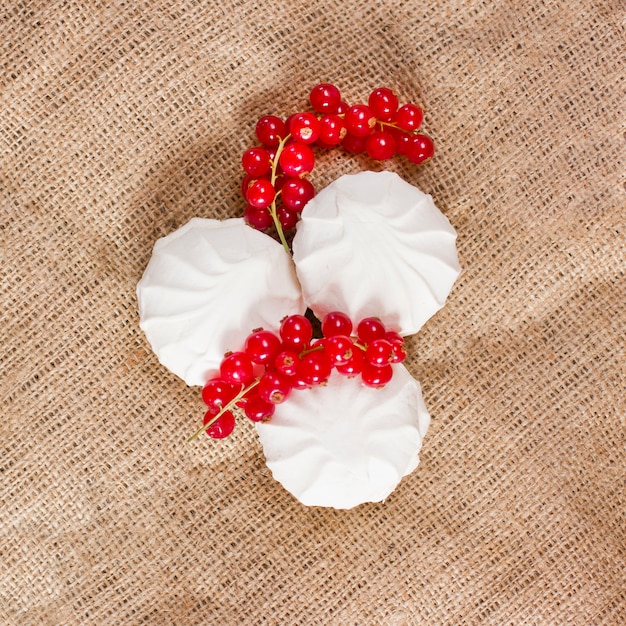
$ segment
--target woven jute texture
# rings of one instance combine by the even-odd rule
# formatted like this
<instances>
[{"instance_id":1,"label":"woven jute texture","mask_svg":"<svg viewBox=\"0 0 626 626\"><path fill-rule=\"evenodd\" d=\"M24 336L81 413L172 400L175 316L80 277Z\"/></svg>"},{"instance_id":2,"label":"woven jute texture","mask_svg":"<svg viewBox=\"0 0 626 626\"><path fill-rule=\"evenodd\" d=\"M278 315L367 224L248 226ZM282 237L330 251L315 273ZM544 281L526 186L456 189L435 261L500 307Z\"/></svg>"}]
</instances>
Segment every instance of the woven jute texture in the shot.
<instances>
[{"instance_id":1,"label":"woven jute texture","mask_svg":"<svg viewBox=\"0 0 626 626\"><path fill-rule=\"evenodd\" d=\"M3 1L0 11L0 372L0 623L9 625L108 624L205 625L625 624L626 620L626 218L625 167L626 5L620 0L440 1L398 0L254 2L239 0ZM271 478L252 424L242 419L229 440L186 442L204 414L198 388L190 388L159 364L138 325L135 289L157 240L195 217L240 217L241 152L254 143L255 120L268 112L284 116L306 107L309 88L322 80L336 83L349 103L364 101L372 88L385 85L426 109L425 127L437 143L437 156L421 167L398 158L383 165L336 150L320 155L312 180L319 189L343 173L389 168L430 194L457 230L462 272L445 306L409 343L408 369L421 381L432 419L419 466L385 502L343 511L303 507Z\"/></svg>"}]
</instances>

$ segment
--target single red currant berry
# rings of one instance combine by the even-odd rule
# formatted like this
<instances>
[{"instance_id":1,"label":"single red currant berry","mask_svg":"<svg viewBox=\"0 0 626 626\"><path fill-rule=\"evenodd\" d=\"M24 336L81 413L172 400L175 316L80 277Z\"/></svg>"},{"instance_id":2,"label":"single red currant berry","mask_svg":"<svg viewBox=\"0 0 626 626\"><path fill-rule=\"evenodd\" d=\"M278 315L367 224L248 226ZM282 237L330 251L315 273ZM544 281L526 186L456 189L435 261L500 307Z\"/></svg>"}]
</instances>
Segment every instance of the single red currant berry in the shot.
<instances>
[{"instance_id":1,"label":"single red currant berry","mask_svg":"<svg viewBox=\"0 0 626 626\"><path fill-rule=\"evenodd\" d=\"M283 175L284 174L280 174L275 177L274 183L274 187L277 194L282 188L285 183L288 179L289 178Z\"/></svg>"},{"instance_id":2,"label":"single red currant berry","mask_svg":"<svg viewBox=\"0 0 626 626\"><path fill-rule=\"evenodd\" d=\"M224 438L230 435L234 429L235 425L235 419L234 414L230 411L225 411L221 416L206 429L206 434L210 437L216 439ZM209 409L204 417L204 424L206 424L216 416Z\"/></svg>"},{"instance_id":3,"label":"single red currant berry","mask_svg":"<svg viewBox=\"0 0 626 626\"><path fill-rule=\"evenodd\" d=\"M419 128L423 120L423 112L417 105L410 103L402 106L397 112L395 118L395 124L400 128L407 131L413 131Z\"/></svg>"},{"instance_id":4,"label":"single red currant berry","mask_svg":"<svg viewBox=\"0 0 626 626\"><path fill-rule=\"evenodd\" d=\"M393 344L393 355L390 363L400 363L404 361L407 356L407 352L403 344Z\"/></svg>"},{"instance_id":5,"label":"single red currant berry","mask_svg":"<svg viewBox=\"0 0 626 626\"><path fill-rule=\"evenodd\" d=\"M275 197L275 189L269 180L262 178L252 182L247 191L246 198L249 204L257 208L266 208L271 205Z\"/></svg>"},{"instance_id":6,"label":"single red currant berry","mask_svg":"<svg viewBox=\"0 0 626 626\"><path fill-rule=\"evenodd\" d=\"M288 350L284 350L278 354L274 360L274 366L277 371L287 376L292 377L296 375L300 358L296 352Z\"/></svg>"},{"instance_id":7,"label":"single red currant berry","mask_svg":"<svg viewBox=\"0 0 626 626\"><path fill-rule=\"evenodd\" d=\"M238 386L233 385L220 378L214 378L207 381L202 390L202 399L207 406L213 409L217 409L216 413L224 406L236 397L239 390Z\"/></svg>"},{"instance_id":8,"label":"single red currant berry","mask_svg":"<svg viewBox=\"0 0 626 626\"><path fill-rule=\"evenodd\" d=\"M366 137L357 137L348 132L343 139L341 143L342 147L348 152L354 154L359 154L365 152Z\"/></svg>"},{"instance_id":9,"label":"single red currant berry","mask_svg":"<svg viewBox=\"0 0 626 626\"><path fill-rule=\"evenodd\" d=\"M279 164L285 174L292 177L302 177L310 173L314 167L315 161L314 153L308 145L298 141L291 141L285 146L279 157Z\"/></svg>"},{"instance_id":10,"label":"single red currant berry","mask_svg":"<svg viewBox=\"0 0 626 626\"><path fill-rule=\"evenodd\" d=\"M259 397L268 403L277 404L284 402L290 394L292 387L291 383L288 377L276 371L268 371L261 377L257 388Z\"/></svg>"},{"instance_id":11,"label":"single red currant berry","mask_svg":"<svg viewBox=\"0 0 626 626\"><path fill-rule=\"evenodd\" d=\"M309 344L312 338L313 332L312 323L303 315L295 314L285 318L282 322L279 331L284 347L295 352L303 351Z\"/></svg>"},{"instance_id":12,"label":"single red currant berry","mask_svg":"<svg viewBox=\"0 0 626 626\"><path fill-rule=\"evenodd\" d=\"M352 322L346 314L338 311L333 311L325 315L322 321L322 332L325 337L331 337L335 335L341 335L350 336L353 327Z\"/></svg>"},{"instance_id":13,"label":"single red currant berry","mask_svg":"<svg viewBox=\"0 0 626 626\"><path fill-rule=\"evenodd\" d=\"M390 363L393 353L393 347L391 343L383 338L372 340L368 345L365 352L365 361L373 365L380 366Z\"/></svg>"},{"instance_id":14,"label":"single red currant berry","mask_svg":"<svg viewBox=\"0 0 626 626\"><path fill-rule=\"evenodd\" d=\"M258 177L261 177L270 172L271 166L271 159L270 155L266 149L259 147L254 147L245 151L242 157L242 165L247 174Z\"/></svg>"},{"instance_id":15,"label":"single red currant berry","mask_svg":"<svg viewBox=\"0 0 626 626\"><path fill-rule=\"evenodd\" d=\"M338 114L326 114L320 118L319 122L320 128L320 132L317 144L326 147L333 147L339 145L347 133L343 120Z\"/></svg>"},{"instance_id":16,"label":"single red currant berry","mask_svg":"<svg viewBox=\"0 0 626 626\"><path fill-rule=\"evenodd\" d=\"M365 344L368 344L376 339L383 338L386 331L385 327L379 318L372 317L362 319L357 326L357 335L361 342Z\"/></svg>"},{"instance_id":17,"label":"single red currant berry","mask_svg":"<svg viewBox=\"0 0 626 626\"><path fill-rule=\"evenodd\" d=\"M412 162L417 164L425 162L434 156L434 144L431 138L423 134L416 134L411 139L407 146L406 153L407 158Z\"/></svg>"},{"instance_id":18,"label":"single red currant berry","mask_svg":"<svg viewBox=\"0 0 626 626\"><path fill-rule=\"evenodd\" d=\"M243 407L244 413L251 421L256 422L267 421L272 417L275 411L275 404L264 401L257 393L247 400Z\"/></svg>"},{"instance_id":19,"label":"single red currant berry","mask_svg":"<svg viewBox=\"0 0 626 626\"><path fill-rule=\"evenodd\" d=\"M353 352L359 349L354 347L352 340L349 336L341 335L334 335L325 339L325 350L334 366L343 365L350 361L353 355Z\"/></svg>"},{"instance_id":20,"label":"single red currant berry","mask_svg":"<svg viewBox=\"0 0 626 626\"><path fill-rule=\"evenodd\" d=\"M288 129L293 138L306 144L314 143L318 139L320 132L320 124L316 115L310 112L301 112L295 114L290 117Z\"/></svg>"},{"instance_id":21,"label":"single red currant berry","mask_svg":"<svg viewBox=\"0 0 626 626\"><path fill-rule=\"evenodd\" d=\"M344 101L340 101L336 114L341 115L345 115L346 111L349 109L349 105Z\"/></svg>"},{"instance_id":22,"label":"single red currant berry","mask_svg":"<svg viewBox=\"0 0 626 626\"><path fill-rule=\"evenodd\" d=\"M256 134L260 142L265 146L269 148L274 148L278 146L281 140L287 136L287 128L283 120L276 116L272 115L268 115L259 119L256 126Z\"/></svg>"},{"instance_id":23,"label":"single red currant berry","mask_svg":"<svg viewBox=\"0 0 626 626\"><path fill-rule=\"evenodd\" d=\"M223 359L220 365L220 376L227 382L246 386L254 379L253 364L252 360L245 352L239 351L230 354Z\"/></svg>"},{"instance_id":24,"label":"single red currant berry","mask_svg":"<svg viewBox=\"0 0 626 626\"><path fill-rule=\"evenodd\" d=\"M394 156L396 149L395 141L393 136L390 132L384 131L377 131L374 132L366 138L365 149L368 155L372 158L378 160L387 160Z\"/></svg>"},{"instance_id":25,"label":"single red currant berry","mask_svg":"<svg viewBox=\"0 0 626 626\"><path fill-rule=\"evenodd\" d=\"M281 205L277 210L277 216L282 229L285 231L293 229L296 225L298 220L298 213L286 207Z\"/></svg>"},{"instance_id":26,"label":"single red currant berry","mask_svg":"<svg viewBox=\"0 0 626 626\"><path fill-rule=\"evenodd\" d=\"M266 364L271 362L279 352L281 347L281 342L279 337L271 331L265 330L259 330L250 334L246 339L244 349L245 353L249 356L254 363L261 364Z\"/></svg>"},{"instance_id":27,"label":"single red currant berry","mask_svg":"<svg viewBox=\"0 0 626 626\"><path fill-rule=\"evenodd\" d=\"M393 344L396 343L404 343L404 337L397 332L395 331L387 331L384 338Z\"/></svg>"},{"instance_id":28,"label":"single red currant berry","mask_svg":"<svg viewBox=\"0 0 626 626\"><path fill-rule=\"evenodd\" d=\"M290 114L285 120L285 125L287 129L288 134L289 132L289 128L291 121L295 114Z\"/></svg>"},{"instance_id":29,"label":"single red currant berry","mask_svg":"<svg viewBox=\"0 0 626 626\"><path fill-rule=\"evenodd\" d=\"M273 220L270 212L267 207L265 208L257 208L249 204L245 207L243 215L246 222L252 227L261 231L266 230L272 226Z\"/></svg>"},{"instance_id":30,"label":"single red currant berry","mask_svg":"<svg viewBox=\"0 0 626 626\"><path fill-rule=\"evenodd\" d=\"M330 358L324 350L310 352L302 357L298 370L297 377L308 385L320 385L326 383L330 376L332 369L332 363Z\"/></svg>"},{"instance_id":31,"label":"single red currant berry","mask_svg":"<svg viewBox=\"0 0 626 626\"><path fill-rule=\"evenodd\" d=\"M323 113L336 113L341 101L341 97L339 89L334 85L327 83L317 84L311 91L309 98L311 105L316 112Z\"/></svg>"},{"instance_id":32,"label":"single red currant berry","mask_svg":"<svg viewBox=\"0 0 626 626\"><path fill-rule=\"evenodd\" d=\"M379 367L371 364L365 361L361 374L362 381L369 387L378 388L384 387L391 379L393 374L392 366L388 364Z\"/></svg>"},{"instance_id":33,"label":"single red currant berry","mask_svg":"<svg viewBox=\"0 0 626 626\"><path fill-rule=\"evenodd\" d=\"M399 155L406 155L407 146L413 136L409 133L405 132L398 128L390 127L388 132L392 134L394 138L396 147L396 153Z\"/></svg>"},{"instance_id":34,"label":"single red currant berry","mask_svg":"<svg viewBox=\"0 0 626 626\"><path fill-rule=\"evenodd\" d=\"M315 189L311 182L305 178L287 178L282 188L281 193L282 202L285 206L293 211L301 212L304 207L315 195Z\"/></svg>"},{"instance_id":35,"label":"single red currant berry","mask_svg":"<svg viewBox=\"0 0 626 626\"><path fill-rule=\"evenodd\" d=\"M296 390L302 390L311 388L312 385L305 380L298 373L290 379L292 384L292 388Z\"/></svg>"},{"instance_id":36,"label":"single red currant berry","mask_svg":"<svg viewBox=\"0 0 626 626\"><path fill-rule=\"evenodd\" d=\"M348 133L358 137L365 137L372 131L376 123L376 119L368 105L358 104L352 106L346 111L344 121Z\"/></svg>"},{"instance_id":37,"label":"single red currant berry","mask_svg":"<svg viewBox=\"0 0 626 626\"><path fill-rule=\"evenodd\" d=\"M368 105L377 119L388 122L394 119L399 104L397 96L388 88L381 87L374 90L370 95L368 99Z\"/></svg>"},{"instance_id":38,"label":"single red currant berry","mask_svg":"<svg viewBox=\"0 0 626 626\"><path fill-rule=\"evenodd\" d=\"M407 355L406 347L404 339L400 334L394 331L388 331L385 335L385 339L390 342L393 348L393 352L392 357L390 363L396 363L404 361Z\"/></svg>"},{"instance_id":39,"label":"single red currant berry","mask_svg":"<svg viewBox=\"0 0 626 626\"><path fill-rule=\"evenodd\" d=\"M353 350L351 359L344 364L338 365L336 366L336 370L341 374L350 377L356 376L361 373L365 361L364 356L364 351L355 346Z\"/></svg>"},{"instance_id":40,"label":"single red currant berry","mask_svg":"<svg viewBox=\"0 0 626 626\"><path fill-rule=\"evenodd\" d=\"M244 199L247 199L247 194L248 190L251 185L257 178L253 176L249 175L247 175L242 179L241 188L241 192Z\"/></svg>"}]
</instances>

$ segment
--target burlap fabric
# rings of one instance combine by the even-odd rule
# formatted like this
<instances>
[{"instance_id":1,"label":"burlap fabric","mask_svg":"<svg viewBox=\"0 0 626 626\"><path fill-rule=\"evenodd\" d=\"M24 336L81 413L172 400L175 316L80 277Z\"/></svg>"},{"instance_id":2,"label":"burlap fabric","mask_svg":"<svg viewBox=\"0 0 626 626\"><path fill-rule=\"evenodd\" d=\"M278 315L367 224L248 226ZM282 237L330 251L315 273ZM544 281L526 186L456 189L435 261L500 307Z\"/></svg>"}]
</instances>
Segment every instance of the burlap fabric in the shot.
<instances>
[{"instance_id":1,"label":"burlap fabric","mask_svg":"<svg viewBox=\"0 0 626 626\"><path fill-rule=\"evenodd\" d=\"M626 261L624 168L625 4L617 0L450 1L275 2L157 0L149 2L5 2L0 13L1 280L0 623L12 625L93 624L318 624L345 625L488 624L626 624L626 422L624 332L626 320ZM463 272L446 305L410 342L409 368L422 383L433 420L418 467L384 503L342 512L301 506L271 478L251 424L241 421L231 440L186 442L203 415L199 393L160 366L139 329L135 291L155 241L194 217L240 216L240 154L253 143L254 122L264 113L288 114L305 106L309 89L320 80L335 81L350 102L361 101L374 86L392 86L403 100L421 102L439 151L434 161L419 168L397 158L386 166L431 194L456 228ZM320 187L342 174L381 166L334 151L320 158L312 180Z\"/></svg>"}]
</instances>

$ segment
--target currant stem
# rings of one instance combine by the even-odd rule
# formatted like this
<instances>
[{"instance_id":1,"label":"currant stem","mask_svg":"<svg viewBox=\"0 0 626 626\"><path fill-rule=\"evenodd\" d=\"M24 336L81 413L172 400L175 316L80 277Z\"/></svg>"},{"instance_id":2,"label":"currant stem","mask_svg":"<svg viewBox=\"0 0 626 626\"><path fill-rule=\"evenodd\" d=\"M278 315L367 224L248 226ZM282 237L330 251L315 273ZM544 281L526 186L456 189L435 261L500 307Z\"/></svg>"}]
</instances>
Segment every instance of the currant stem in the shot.
<instances>
[{"instance_id":1,"label":"currant stem","mask_svg":"<svg viewBox=\"0 0 626 626\"><path fill-rule=\"evenodd\" d=\"M272 218L280 240L283 247L288 254L292 254L287 242L281 225L277 215L276 204L276 200L277 196L276 195L269 209ZM272 165L270 182L274 187L277 176L277 169L279 158L286 144L291 137L291 134L287 133L286 138L281 139L277 148L275 156L272 161Z\"/></svg>"},{"instance_id":2,"label":"currant stem","mask_svg":"<svg viewBox=\"0 0 626 626\"><path fill-rule=\"evenodd\" d=\"M257 379L246 387L243 387L239 393L234 398L221 408L219 412L205 424L189 438L187 442L190 443L195 440L198 436L204 432L212 425L227 411L235 407L236 403L242 399L248 391L258 385L261 379Z\"/></svg>"},{"instance_id":3,"label":"currant stem","mask_svg":"<svg viewBox=\"0 0 626 626\"><path fill-rule=\"evenodd\" d=\"M410 131L403 129L400 127L394 122L388 122L380 120L377 119L375 124L380 126L381 130L383 130L383 127L387 126L406 133L409 134L413 134L418 131L416 130L410 130Z\"/></svg>"},{"instance_id":4,"label":"currant stem","mask_svg":"<svg viewBox=\"0 0 626 626\"><path fill-rule=\"evenodd\" d=\"M324 348L324 346L320 344L316 344L316 345L302 351L298 354L299 358L301 358L311 353L325 349Z\"/></svg>"}]
</instances>

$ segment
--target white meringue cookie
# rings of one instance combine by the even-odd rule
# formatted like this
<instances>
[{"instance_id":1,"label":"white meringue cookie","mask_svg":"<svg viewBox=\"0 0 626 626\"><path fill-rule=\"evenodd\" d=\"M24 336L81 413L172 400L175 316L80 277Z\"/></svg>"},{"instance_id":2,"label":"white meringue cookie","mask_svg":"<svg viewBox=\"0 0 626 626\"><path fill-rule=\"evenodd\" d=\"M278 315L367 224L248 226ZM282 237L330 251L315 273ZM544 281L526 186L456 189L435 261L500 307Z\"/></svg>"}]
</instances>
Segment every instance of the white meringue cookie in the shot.
<instances>
[{"instance_id":1,"label":"white meringue cookie","mask_svg":"<svg viewBox=\"0 0 626 626\"><path fill-rule=\"evenodd\" d=\"M365 317L377 316L389 327L405 335L415 334L429 318L442 307L460 271L455 243L456 233L446 217L436 208L431 197L403 180L395 173L384 171L344 175L319 192L304 208L293 243L293 257L306 303L320 319L329 312L336 310L345 312L356 322Z\"/></svg>"},{"instance_id":2,"label":"white meringue cookie","mask_svg":"<svg viewBox=\"0 0 626 626\"><path fill-rule=\"evenodd\" d=\"M391 381L383 389L373 389L363 385L359 377L349 378L333 372L327 386L315 387L309 390L294 390L285 402L276 406L276 411L270 422L256 425L267 463L275 479L305 505L349 509L362 503L382 501L393 491L402 478L412 472L418 465L420 448L430 422L419 384L402 364L397 364Z\"/></svg>"},{"instance_id":3,"label":"white meringue cookie","mask_svg":"<svg viewBox=\"0 0 626 626\"><path fill-rule=\"evenodd\" d=\"M246 337L253 329L261 327L276 331L283 316L304 312L305 308L291 258L279 243L267 235L251 228L240 218L221 220L193 218L186 225L155 243L152 257L137 288L140 324L160 362L190 385L202 385L218 369L225 352L242 349Z\"/></svg>"}]
</instances>

